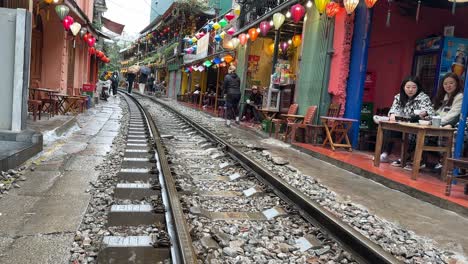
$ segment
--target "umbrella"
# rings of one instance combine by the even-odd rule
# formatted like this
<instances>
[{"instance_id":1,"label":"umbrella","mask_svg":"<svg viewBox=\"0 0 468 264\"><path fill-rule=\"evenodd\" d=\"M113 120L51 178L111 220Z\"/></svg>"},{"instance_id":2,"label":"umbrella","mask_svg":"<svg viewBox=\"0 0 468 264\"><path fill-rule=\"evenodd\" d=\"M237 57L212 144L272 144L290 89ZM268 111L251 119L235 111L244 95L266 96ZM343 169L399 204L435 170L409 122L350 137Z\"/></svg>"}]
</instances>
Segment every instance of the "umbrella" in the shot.
<instances>
[{"instance_id":1,"label":"umbrella","mask_svg":"<svg viewBox=\"0 0 468 264\"><path fill-rule=\"evenodd\" d=\"M140 69L140 73L147 75L151 72L151 69L145 66L141 66Z\"/></svg>"},{"instance_id":2,"label":"umbrella","mask_svg":"<svg viewBox=\"0 0 468 264\"><path fill-rule=\"evenodd\" d=\"M140 71L140 67L137 65L132 65L134 66L130 66L128 69L129 74L130 73L134 73L135 74L139 72Z\"/></svg>"}]
</instances>

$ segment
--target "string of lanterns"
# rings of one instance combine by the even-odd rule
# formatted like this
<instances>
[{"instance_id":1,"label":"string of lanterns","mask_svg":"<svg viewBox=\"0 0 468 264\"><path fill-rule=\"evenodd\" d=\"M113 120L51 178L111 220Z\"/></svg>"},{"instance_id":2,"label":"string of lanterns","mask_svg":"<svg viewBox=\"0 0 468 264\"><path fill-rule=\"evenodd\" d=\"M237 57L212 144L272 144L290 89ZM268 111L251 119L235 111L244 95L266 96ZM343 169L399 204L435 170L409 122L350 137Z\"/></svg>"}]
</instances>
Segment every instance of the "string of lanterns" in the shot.
<instances>
[{"instance_id":1,"label":"string of lanterns","mask_svg":"<svg viewBox=\"0 0 468 264\"><path fill-rule=\"evenodd\" d=\"M88 46L88 53L90 56L94 55L104 63L109 63L110 59L101 51L95 49L96 38L92 34L88 32L87 28L82 26L80 23L74 21L73 17L69 16L69 7L65 5L60 4L55 6L55 10L62 23L63 26L66 31L70 31L74 37L73 47L75 47L75 39L79 32L81 37ZM51 3L55 0L50 0Z\"/></svg>"},{"instance_id":2,"label":"string of lanterns","mask_svg":"<svg viewBox=\"0 0 468 264\"><path fill-rule=\"evenodd\" d=\"M220 57L217 56L210 60L209 59L200 64L194 64L190 66L185 67L184 71L187 73L192 73L190 72L197 71L202 72L206 70L206 68L214 67L212 68L224 67L228 66L230 63L234 61L234 57L232 55L228 54L226 56Z\"/></svg>"}]
</instances>

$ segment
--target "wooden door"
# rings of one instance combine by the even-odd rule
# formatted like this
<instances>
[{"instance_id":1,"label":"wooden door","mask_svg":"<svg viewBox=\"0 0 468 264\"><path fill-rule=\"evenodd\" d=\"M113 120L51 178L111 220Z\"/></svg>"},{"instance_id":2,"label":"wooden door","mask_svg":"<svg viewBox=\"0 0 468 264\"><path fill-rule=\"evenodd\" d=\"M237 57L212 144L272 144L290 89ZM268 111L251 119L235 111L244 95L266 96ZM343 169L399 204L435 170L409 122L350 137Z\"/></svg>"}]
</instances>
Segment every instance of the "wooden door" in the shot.
<instances>
[{"instance_id":1,"label":"wooden door","mask_svg":"<svg viewBox=\"0 0 468 264\"><path fill-rule=\"evenodd\" d=\"M75 55L75 50L73 46L73 39L71 39L67 41L67 51L68 49L67 55L68 53L67 62L67 69L68 67L67 74L67 94L72 95L73 93L74 83Z\"/></svg>"}]
</instances>

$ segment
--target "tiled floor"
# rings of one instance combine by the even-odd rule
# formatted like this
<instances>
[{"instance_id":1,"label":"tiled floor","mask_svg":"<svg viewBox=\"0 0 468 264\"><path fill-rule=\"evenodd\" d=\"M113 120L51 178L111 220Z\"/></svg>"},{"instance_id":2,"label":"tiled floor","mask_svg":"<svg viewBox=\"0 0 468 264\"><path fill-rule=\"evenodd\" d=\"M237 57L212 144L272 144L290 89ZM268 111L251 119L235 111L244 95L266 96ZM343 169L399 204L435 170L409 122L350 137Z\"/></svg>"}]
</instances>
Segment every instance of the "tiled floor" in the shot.
<instances>
[{"instance_id":1,"label":"tiled floor","mask_svg":"<svg viewBox=\"0 0 468 264\"><path fill-rule=\"evenodd\" d=\"M380 176L430 194L437 197L456 203L463 206L468 207L468 195L463 194L463 186L459 185L453 185L451 195L446 197L445 192L445 188L446 184L435 176L422 172L419 175L418 180L412 180L410 171L403 170L402 168L394 167L387 163L381 163L380 167L374 167L371 154L356 151L350 152L339 149L335 151L324 147L301 143L294 143L296 145L309 150L320 153L334 159L340 160L347 163Z\"/></svg>"}]
</instances>

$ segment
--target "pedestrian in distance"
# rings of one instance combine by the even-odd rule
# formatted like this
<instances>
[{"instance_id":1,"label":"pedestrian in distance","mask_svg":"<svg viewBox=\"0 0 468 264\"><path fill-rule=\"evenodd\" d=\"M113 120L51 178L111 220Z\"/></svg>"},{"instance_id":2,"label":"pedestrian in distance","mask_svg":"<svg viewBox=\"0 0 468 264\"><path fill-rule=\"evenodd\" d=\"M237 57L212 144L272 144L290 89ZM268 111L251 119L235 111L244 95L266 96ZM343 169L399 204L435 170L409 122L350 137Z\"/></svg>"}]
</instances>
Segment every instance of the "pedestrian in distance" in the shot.
<instances>
[{"instance_id":1,"label":"pedestrian in distance","mask_svg":"<svg viewBox=\"0 0 468 264\"><path fill-rule=\"evenodd\" d=\"M148 75L143 73L140 73L139 80L139 92L142 94L144 94L145 90L145 87L148 80Z\"/></svg>"},{"instance_id":2,"label":"pedestrian in distance","mask_svg":"<svg viewBox=\"0 0 468 264\"><path fill-rule=\"evenodd\" d=\"M127 73L128 89L128 93L132 93L133 84L136 77L136 74L134 73L129 72Z\"/></svg>"},{"instance_id":3,"label":"pedestrian in distance","mask_svg":"<svg viewBox=\"0 0 468 264\"><path fill-rule=\"evenodd\" d=\"M238 107L241 95L240 88L240 79L236 72L236 67L232 65L228 68L228 73L225 77L223 85L223 89L226 94L225 96L226 98L226 125L230 127L230 119L236 119L236 123L239 123L238 116Z\"/></svg>"},{"instance_id":4,"label":"pedestrian in distance","mask_svg":"<svg viewBox=\"0 0 468 264\"><path fill-rule=\"evenodd\" d=\"M155 82L155 78L153 73L151 73L148 79L148 90L149 90L151 95L154 95L155 92L155 88L154 84Z\"/></svg>"},{"instance_id":5,"label":"pedestrian in distance","mask_svg":"<svg viewBox=\"0 0 468 264\"><path fill-rule=\"evenodd\" d=\"M118 95L117 94L117 90L119 81L119 75L117 71L114 71L114 72L111 77L112 85L112 91L114 96Z\"/></svg>"}]
</instances>

